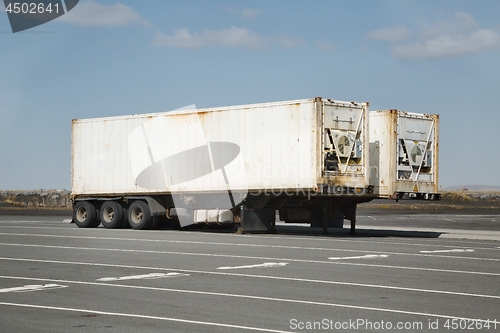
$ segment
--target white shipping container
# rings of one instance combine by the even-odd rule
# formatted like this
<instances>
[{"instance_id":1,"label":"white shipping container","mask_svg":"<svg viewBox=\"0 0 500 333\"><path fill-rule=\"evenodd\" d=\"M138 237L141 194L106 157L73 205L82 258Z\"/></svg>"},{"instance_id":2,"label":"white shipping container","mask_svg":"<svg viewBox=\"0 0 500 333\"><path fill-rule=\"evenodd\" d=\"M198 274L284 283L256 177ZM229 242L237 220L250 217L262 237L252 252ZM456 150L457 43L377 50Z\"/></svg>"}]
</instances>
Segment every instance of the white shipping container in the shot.
<instances>
[{"instance_id":1,"label":"white shipping container","mask_svg":"<svg viewBox=\"0 0 500 333\"><path fill-rule=\"evenodd\" d=\"M369 111L370 127L369 131L370 151L370 171L371 183L375 186L374 191L377 196L389 198L399 198L407 193L412 197L428 199L435 199L438 195L438 151L439 115L411 113L397 110Z\"/></svg>"},{"instance_id":2,"label":"white shipping container","mask_svg":"<svg viewBox=\"0 0 500 333\"><path fill-rule=\"evenodd\" d=\"M310 99L194 110L77 120L72 122L72 191L74 197L95 196L225 192L229 190L241 192L262 190L289 191L324 191L328 188L336 187L365 189L369 187L367 125L368 103L341 102L318 97Z\"/></svg>"}]
</instances>

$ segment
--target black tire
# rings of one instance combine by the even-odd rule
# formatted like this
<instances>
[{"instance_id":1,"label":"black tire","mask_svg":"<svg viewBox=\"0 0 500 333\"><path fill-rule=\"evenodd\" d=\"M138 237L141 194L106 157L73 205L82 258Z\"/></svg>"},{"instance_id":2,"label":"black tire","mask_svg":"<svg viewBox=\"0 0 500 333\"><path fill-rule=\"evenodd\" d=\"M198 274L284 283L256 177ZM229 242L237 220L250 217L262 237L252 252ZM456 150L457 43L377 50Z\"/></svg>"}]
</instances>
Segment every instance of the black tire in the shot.
<instances>
[{"instance_id":1,"label":"black tire","mask_svg":"<svg viewBox=\"0 0 500 333\"><path fill-rule=\"evenodd\" d=\"M152 230L156 230L161 228L163 223L162 221L162 217L160 216L154 216L152 219L152 221L148 229Z\"/></svg>"},{"instance_id":2,"label":"black tire","mask_svg":"<svg viewBox=\"0 0 500 333\"><path fill-rule=\"evenodd\" d=\"M127 215L129 224L133 229L140 230L146 230L150 228L153 222L153 218L150 211L149 206L146 202L139 200L135 200L130 206L127 211Z\"/></svg>"},{"instance_id":3,"label":"black tire","mask_svg":"<svg viewBox=\"0 0 500 333\"><path fill-rule=\"evenodd\" d=\"M100 219L103 226L108 229L115 229L122 228L125 222L124 213L123 207L119 203L115 201L105 201L102 205L100 211Z\"/></svg>"},{"instance_id":4,"label":"black tire","mask_svg":"<svg viewBox=\"0 0 500 333\"><path fill-rule=\"evenodd\" d=\"M79 201L74 204L73 209L73 220L78 227L83 228L94 228L99 226L100 222L97 209L94 205L89 202L85 201Z\"/></svg>"}]
</instances>

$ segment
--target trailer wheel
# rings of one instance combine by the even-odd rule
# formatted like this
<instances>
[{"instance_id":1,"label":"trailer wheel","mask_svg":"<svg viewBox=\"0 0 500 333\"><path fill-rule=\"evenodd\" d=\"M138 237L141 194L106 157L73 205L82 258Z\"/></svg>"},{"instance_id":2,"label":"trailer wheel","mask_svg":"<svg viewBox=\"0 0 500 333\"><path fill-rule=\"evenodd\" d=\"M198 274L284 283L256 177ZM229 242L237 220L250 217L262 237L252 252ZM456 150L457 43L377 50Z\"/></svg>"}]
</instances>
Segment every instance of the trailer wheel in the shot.
<instances>
[{"instance_id":1,"label":"trailer wheel","mask_svg":"<svg viewBox=\"0 0 500 333\"><path fill-rule=\"evenodd\" d=\"M139 230L145 230L149 229L153 221L153 216L152 218L151 212L147 203L143 201L138 200L133 202L128 209L127 213L130 226L134 229Z\"/></svg>"},{"instance_id":2,"label":"trailer wheel","mask_svg":"<svg viewBox=\"0 0 500 333\"><path fill-rule=\"evenodd\" d=\"M73 207L73 220L78 227L83 228L93 228L97 227L100 223L98 216L98 212L94 205L86 201L78 201Z\"/></svg>"},{"instance_id":3,"label":"trailer wheel","mask_svg":"<svg viewBox=\"0 0 500 333\"><path fill-rule=\"evenodd\" d=\"M123 227L125 221L124 216L124 212L123 208L120 204L115 201L105 201L102 205L100 211L100 216L101 222L104 227L108 229L115 229Z\"/></svg>"}]
</instances>

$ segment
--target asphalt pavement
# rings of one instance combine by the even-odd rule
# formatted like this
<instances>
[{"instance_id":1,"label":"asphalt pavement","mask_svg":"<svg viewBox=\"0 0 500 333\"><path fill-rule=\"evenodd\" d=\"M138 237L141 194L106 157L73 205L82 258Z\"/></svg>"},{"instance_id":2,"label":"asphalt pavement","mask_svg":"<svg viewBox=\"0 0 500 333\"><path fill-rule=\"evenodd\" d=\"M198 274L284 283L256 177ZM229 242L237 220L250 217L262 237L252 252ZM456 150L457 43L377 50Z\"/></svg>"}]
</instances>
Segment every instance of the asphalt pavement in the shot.
<instances>
[{"instance_id":1,"label":"asphalt pavement","mask_svg":"<svg viewBox=\"0 0 500 333\"><path fill-rule=\"evenodd\" d=\"M484 233L484 238L467 235L467 224L475 222L458 216L445 216L453 221L436 222L431 215L407 220L405 225L390 217L360 215L358 221L358 236L349 236L346 231L332 230L325 236L319 230L291 225L278 224L278 234L237 235L230 231L193 230L189 231L158 230L154 231L82 229L63 221L62 216L0 216L0 332L266 332L379 332L383 331L408 332L500 332L500 238L496 239L499 230L475 229L471 235ZM496 225L495 215L480 220L480 224Z\"/></svg>"}]
</instances>

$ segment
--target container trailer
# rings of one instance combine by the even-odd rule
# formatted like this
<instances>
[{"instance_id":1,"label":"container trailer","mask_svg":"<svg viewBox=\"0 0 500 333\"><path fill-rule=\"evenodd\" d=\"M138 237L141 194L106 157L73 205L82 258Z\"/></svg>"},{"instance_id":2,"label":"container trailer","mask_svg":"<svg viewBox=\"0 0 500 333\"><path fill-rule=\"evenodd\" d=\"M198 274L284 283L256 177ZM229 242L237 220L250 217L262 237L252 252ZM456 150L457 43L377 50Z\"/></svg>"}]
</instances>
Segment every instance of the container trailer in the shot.
<instances>
[{"instance_id":1,"label":"container trailer","mask_svg":"<svg viewBox=\"0 0 500 333\"><path fill-rule=\"evenodd\" d=\"M274 231L277 211L282 221L309 223L313 226L342 227L344 219L351 220L351 231L355 230L356 204L374 199L374 186L370 183L368 133L368 103L347 102L317 97L306 99L268 103L78 120L72 120L72 183L73 221L80 227L95 227L101 224L107 228L119 228L129 225L135 229L153 229L161 222L178 228L193 224L229 226L239 225L241 231ZM427 169L419 168L418 174L422 176Z\"/></svg>"},{"instance_id":2,"label":"container trailer","mask_svg":"<svg viewBox=\"0 0 500 333\"><path fill-rule=\"evenodd\" d=\"M370 182L374 187L374 192L377 197L400 199L406 196L417 199L439 200L440 196L438 186L438 154L439 116L435 114L425 114L413 113L397 110L369 111Z\"/></svg>"}]
</instances>

